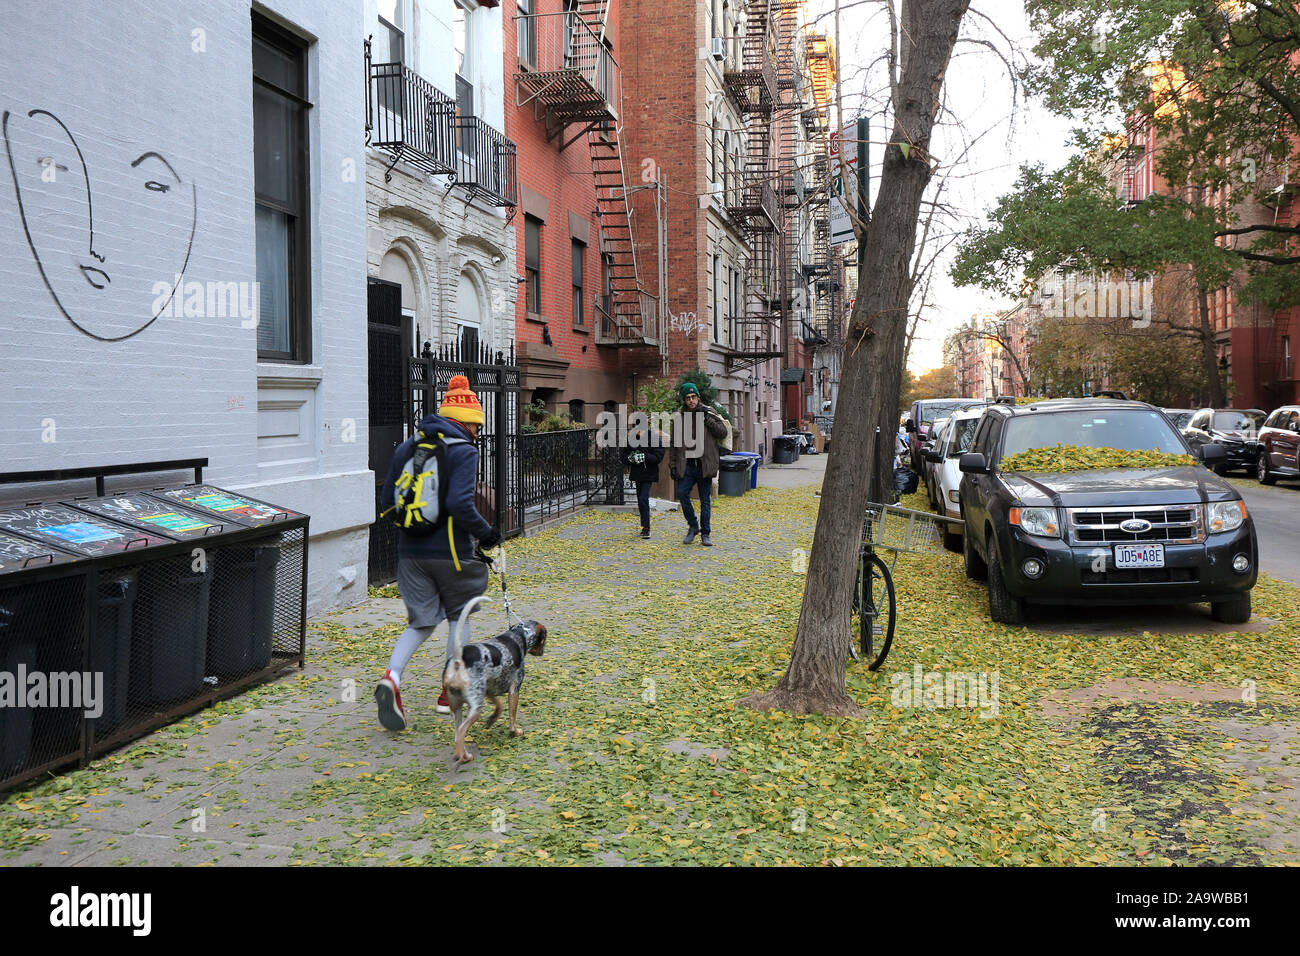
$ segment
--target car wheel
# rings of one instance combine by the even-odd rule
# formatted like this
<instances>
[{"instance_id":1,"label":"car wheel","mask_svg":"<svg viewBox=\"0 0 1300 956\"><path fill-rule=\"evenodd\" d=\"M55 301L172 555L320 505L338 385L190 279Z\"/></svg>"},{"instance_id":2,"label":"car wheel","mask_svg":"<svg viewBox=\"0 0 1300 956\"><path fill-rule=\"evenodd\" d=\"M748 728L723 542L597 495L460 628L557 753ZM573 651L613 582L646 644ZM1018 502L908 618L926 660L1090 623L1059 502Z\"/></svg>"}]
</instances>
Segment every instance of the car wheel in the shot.
<instances>
[{"instance_id":1,"label":"car wheel","mask_svg":"<svg viewBox=\"0 0 1300 956\"><path fill-rule=\"evenodd\" d=\"M991 554L988 564L988 588L990 615L995 622L1013 625L1023 624L1025 617L1025 601L1013 595L1007 590L1000 567L1000 563L995 555Z\"/></svg>"},{"instance_id":2,"label":"car wheel","mask_svg":"<svg viewBox=\"0 0 1300 956\"><path fill-rule=\"evenodd\" d=\"M1249 590L1225 600L1211 603L1211 615L1214 620L1219 622L1236 624L1247 623L1251 616L1251 596Z\"/></svg>"},{"instance_id":3,"label":"car wheel","mask_svg":"<svg viewBox=\"0 0 1300 956\"><path fill-rule=\"evenodd\" d=\"M1257 459L1256 468L1256 475L1257 479L1261 484L1266 486L1274 484L1276 478L1271 472L1269 468L1267 451L1261 451Z\"/></svg>"},{"instance_id":4,"label":"car wheel","mask_svg":"<svg viewBox=\"0 0 1300 956\"><path fill-rule=\"evenodd\" d=\"M946 524L943 536L943 543L946 550L952 553L957 553L962 551L962 540L965 536L959 532L950 532L946 530Z\"/></svg>"},{"instance_id":5,"label":"car wheel","mask_svg":"<svg viewBox=\"0 0 1300 956\"><path fill-rule=\"evenodd\" d=\"M980 581L985 580L987 575L987 567L974 548L972 536L967 528L967 533L963 534L963 550L965 574L970 579Z\"/></svg>"},{"instance_id":6,"label":"car wheel","mask_svg":"<svg viewBox=\"0 0 1300 956\"><path fill-rule=\"evenodd\" d=\"M1226 476L1229 471L1229 467L1224 464L1215 464L1212 469L1215 474L1221 476Z\"/></svg>"}]
</instances>

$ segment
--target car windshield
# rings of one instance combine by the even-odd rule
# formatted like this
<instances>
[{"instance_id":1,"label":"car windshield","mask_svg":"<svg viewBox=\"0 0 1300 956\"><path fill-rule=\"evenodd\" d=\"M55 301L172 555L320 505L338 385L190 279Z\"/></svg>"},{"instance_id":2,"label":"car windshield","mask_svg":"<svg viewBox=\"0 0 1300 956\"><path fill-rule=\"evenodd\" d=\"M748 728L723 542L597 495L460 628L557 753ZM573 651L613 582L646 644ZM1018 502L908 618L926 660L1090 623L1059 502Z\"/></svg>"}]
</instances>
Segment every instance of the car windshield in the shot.
<instances>
[{"instance_id":1,"label":"car windshield","mask_svg":"<svg viewBox=\"0 0 1300 956\"><path fill-rule=\"evenodd\" d=\"M1176 412L1166 410L1166 414L1171 420L1176 428L1181 429L1186 428L1190 420L1195 413L1189 410Z\"/></svg>"},{"instance_id":2,"label":"car windshield","mask_svg":"<svg viewBox=\"0 0 1300 956\"><path fill-rule=\"evenodd\" d=\"M929 425L951 416L953 412L970 403L966 401L942 402L927 402L922 403L919 411L921 418L920 424Z\"/></svg>"},{"instance_id":3,"label":"car windshield","mask_svg":"<svg viewBox=\"0 0 1300 956\"><path fill-rule=\"evenodd\" d=\"M956 457L969 451L980 419L976 418L958 420L954 423L948 446L948 457Z\"/></svg>"},{"instance_id":4,"label":"car windshield","mask_svg":"<svg viewBox=\"0 0 1300 956\"><path fill-rule=\"evenodd\" d=\"M1213 420L1213 428L1220 431L1232 431L1250 433L1256 433L1261 427L1264 415L1247 411L1225 410L1215 412Z\"/></svg>"},{"instance_id":5,"label":"car windshield","mask_svg":"<svg viewBox=\"0 0 1300 956\"><path fill-rule=\"evenodd\" d=\"M1025 415L1012 418L1005 424L1005 439L1002 452L1003 457L1037 448L1061 445L1109 448L1124 450L1150 450L1175 454L1186 454L1186 448L1178 434L1160 413L1150 409L1125 409L1108 407L1104 408Z\"/></svg>"}]
</instances>

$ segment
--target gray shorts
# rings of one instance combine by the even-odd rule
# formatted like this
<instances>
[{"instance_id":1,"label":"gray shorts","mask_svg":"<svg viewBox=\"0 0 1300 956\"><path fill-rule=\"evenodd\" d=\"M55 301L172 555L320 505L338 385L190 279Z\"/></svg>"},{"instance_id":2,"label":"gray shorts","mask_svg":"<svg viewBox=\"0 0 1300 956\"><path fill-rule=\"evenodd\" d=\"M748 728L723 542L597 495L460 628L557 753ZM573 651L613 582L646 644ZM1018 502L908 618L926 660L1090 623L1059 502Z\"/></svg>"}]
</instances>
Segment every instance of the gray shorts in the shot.
<instances>
[{"instance_id":1,"label":"gray shorts","mask_svg":"<svg viewBox=\"0 0 1300 956\"><path fill-rule=\"evenodd\" d=\"M469 600L483 594L487 588L489 573L487 565L479 560L461 561L462 570L458 572L453 561L448 559L399 557L397 569L397 580L400 594L406 606L409 625L416 627L436 627L444 620L457 617ZM478 606L471 613L478 612Z\"/></svg>"}]
</instances>

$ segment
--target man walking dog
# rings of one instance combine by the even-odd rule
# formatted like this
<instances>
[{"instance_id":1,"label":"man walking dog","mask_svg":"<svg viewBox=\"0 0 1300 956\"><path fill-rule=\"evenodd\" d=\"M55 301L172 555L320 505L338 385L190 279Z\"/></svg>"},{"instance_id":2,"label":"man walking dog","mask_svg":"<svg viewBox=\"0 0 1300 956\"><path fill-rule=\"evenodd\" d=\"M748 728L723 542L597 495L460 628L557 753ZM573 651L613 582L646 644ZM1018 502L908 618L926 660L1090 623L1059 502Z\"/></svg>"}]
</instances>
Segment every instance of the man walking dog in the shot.
<instances>
[{"instance_id":1,"label":"man walking dog","mask_svg":"<svg viewBox=\"0 0 1300 956\"><path fill-rule=\"evenodd\" d=\"M420 423L418 433L401 444L395 452L380 498L381 513L399 523L397 583L408 614L408 627L397 640L387 671L374 690L381 724L390 731L404 730L407 723L399 689L401 676L412 656L443 620L449 620L447 653L450 658L456 637L462 646L468 643L468 622L457 636L459 614L470 600L484 593L489 579L488 566L474 557L474 538L485 553L500 544L500 534L479 514L474 504L479 455L473 443L484 420L483 410L465 375L452 376L437 415L429 415ZM449 713L445 686L438 699L437 712Z\"/></svg>"},{"instance_id":2,"label":"man walking dog","mask_svg":"<svg viewBox=\"0 0 1300 956\"><path fill-rule=\"evenodd\" d=\"M730 437L730 427L717 411L704 405L695 384L687 382L680 387L684 436L675 436L670 454L670 474L676 484L676 491L688 529L683 544L691 544L697 535L701 535L701 545L711 546L711 499L713 480L719 469L719 441ZM691 500L691 491L698 487L701 508L698 524ZM685 439L693 437L693 448L685 448Z\"/></svg>"}]
</instances>

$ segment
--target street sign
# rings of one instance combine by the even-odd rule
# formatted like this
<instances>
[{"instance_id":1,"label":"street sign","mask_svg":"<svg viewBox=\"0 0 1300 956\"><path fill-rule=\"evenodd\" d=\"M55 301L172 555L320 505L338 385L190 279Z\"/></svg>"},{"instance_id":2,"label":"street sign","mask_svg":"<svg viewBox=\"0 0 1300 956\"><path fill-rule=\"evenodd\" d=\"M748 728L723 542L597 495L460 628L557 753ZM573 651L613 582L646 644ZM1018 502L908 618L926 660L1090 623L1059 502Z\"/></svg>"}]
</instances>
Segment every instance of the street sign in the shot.
<instances>
[{"instance_id":1,"label":"street sign","mask_svg":"<svg viewBox=\"0 0 1300 956\"><path fill-rule=\"evenodd\" d=\"M855 237L845 200L851 203L857 202L857 168L858 158L857 125L855 121L830 134L828 144L831 185L831 195L828 210L830 244L834 246L853 241Z\"/></svg>"},{"instance_id":2,"label":"street sign","mask_svg":"<svg viewBox=\"0 0 1300 956\"><path fill-rule=\"evenodd\" d=\"M870 159L868 143L869 123L865 117L861 117L829 136L828 146L831 183L831 197L828 205L829 241L832 246L838 246L856 239L848 212L848 208L855 208L860 219L864 221L868 218L868 167Z\"/></svg>"}]
</instances>

